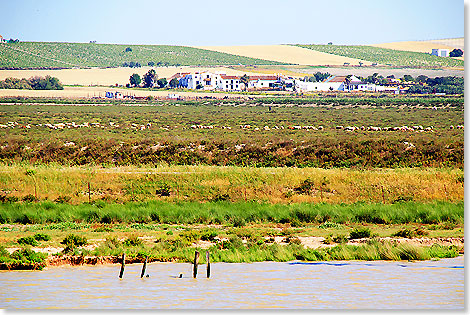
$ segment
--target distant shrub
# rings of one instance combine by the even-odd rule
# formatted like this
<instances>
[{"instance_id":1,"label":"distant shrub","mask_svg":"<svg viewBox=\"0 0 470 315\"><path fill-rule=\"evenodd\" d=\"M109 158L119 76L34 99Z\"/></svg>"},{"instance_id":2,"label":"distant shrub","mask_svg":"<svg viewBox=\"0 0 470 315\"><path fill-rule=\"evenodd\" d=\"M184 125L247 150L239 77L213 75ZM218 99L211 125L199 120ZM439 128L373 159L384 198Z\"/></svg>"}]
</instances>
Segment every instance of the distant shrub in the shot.
<instances>
[{"instance_id":1,"label":"distant shrub","mask_svg":"<svg viewBox=\"0 0 470 315\"><path fill-rule=\"evenodd\" d=\"M313 180L309 179L305 179L299 186L294 188L294 191L301 194L308 194L312 191L314 187L314 183Z\"/></svg>"},{"instance_id":2,"label":"distant shrub","mask_svg":"<svg viewBox=\"0 0 470 315\"><path fill-rule=\"evenodd\" d=\"M356 228L352 231L350 232L349 239L353 239L368 238L371 236L371 232L370 229L363 227L365 228Z\"/></svg>"},{"instance_id":3,"label":"distant shrub","mask_svg":"<svg viewBox=\"0 0 470 315\"><path fill-rule=\"evenodd\" d=\"M30 194L27 195L23 197L22 196L22 201L25 202L37 202L38 200L34 195Z\"/></svg>"},{"instance_id":4,"label":"distant shrub","mask_svg":"<svg viewBox=\"0 0 470 315\"><path fill-rule=\"evenodd\" d=\"M131 236L124 240L123 244L126 246L139 246L143 244L142 240L140 239L136 236Z\"/></svg>"},{"instance_id":5,"label":"distant shrub","mask_svg":"<svg viewBox=\"0 0 470 315\"><path fill-rule=\"evenodd\" d=\"M338 235L333 238L333 242L340 244L343 244L348 242L348 238L344 235Z\"/></svg>"},{"instance_id":6,"label":"distant shrub","mask_svg":"<svg viewBox=\"0 0 470 315\"><path fill-rule=\"evenodd\" d=\"M128 47L125 49L125 52L132 52L132 48Z\"/></svg>"},{"instance_id":7,"label":"distant shrub","mask_svg":"<svg viewBox=\"0 0 470 315\"><path fill-rule=\"evenodd\" d=\"M68 234L61 242L61 244L63 244L67 246L68 247L73 248L85 245L87 244L87 239L78 235L72 234Z\"/></svg>"},{"instance_id":8,"label":"distant shrub","mask_svg":"<svg viewBox=\"0 0 470 315\"><path fill-rule=\"evenodd\" d=\"M246 225L246 222L244 218L238 217L234 217L232 220L234 228L235 227L242 227Z\"/></svg>"},{"instance_id":9,"label":"distant shrub","mask_svg":"<svg viewBox=\"0 0 470 315\"><path fill-rule=\"evenodd\" d=\"M51 239L50 235L49 235L42 233L37 233L34 235L34 239L38 241L49 241Z\"/></svg>"},{"instance_id":10,"label":"distant shrub","mask_svg":"<svg viewBox=\"0 0 470 315\"><path fill-rule=\"evenodd\" d=\"M391 235L397 237L409 238L413 238L415 235L415 233L411 230L407 228L400 230Z\"/></svg>"},{"instance_id":11,"label":"distant shrub","mask_svg":"<svg viewBox=\"0 0 470 315\"><path fill-rule=\"evenodd\" d=\"M300 245L302 244L300 239L297 237L288 237L287 236L286 241L289 244Z\"/></svg>"},{"instance_id":12,"label":"distant shrub","mask_svg":"<svg viewBox=\"0 0 470 315\"><path fill-rule=\"evenodd\" d=\"M216 202L219 201L225 201L230 200L230 196L227 194L216 194L212 199L212 201Z\"/></svg>"},{"instance_id":13,"label":"distant shrub","mask_svg":"<svg viewBox=\"0 0 470 315\"><path fill-rule=\"evenodd\" d=\"M165 183L163 183L160 187L156 189L156 195L161 196L170 196L171 192L171 189L169 185Z\"/></svg>"},{"instance_id":14,"label":"distant shrub","mask_svg":"<svg viewBox=\"0 0 470 315\"><path fill-rule=\"evenodd\" d=\"M37 246L39 244L35 238L31 236L27 236L29 237L23 237L18 239L17 242L18 244L25 245Z\"/></svg>"},{"instance_id":15,"label":"distant shrub","mask_svg":"<svg viewBox=\"0 0 470 315\"><path fill-rule=\"evenodd\" d=\"M69 203L71 199L71 197L69 196L61 196L63 195L59 196L54 200L57 203Z\"/></svg>"},{"instance_id":16,"label":"distant shrub","mask_svg":"<svg viewBox=\"0 0 470 315\"><path fill-rule=\"evenodd\" d=\"M204 241L214 241L218 234L216 229L202 229L200 233L200 239Z\"/></svg>"},{"instance_id":17,"label":"distant shrub","mask_svg":"<svg viewBox=\"0 0 470 315\"><path fill-rule=\"evenodd\" d=\"M330 234L326 236L322 242L324 244L330 245L333 244L332 235L333 234Z\"/></svg>"}]
</instances>

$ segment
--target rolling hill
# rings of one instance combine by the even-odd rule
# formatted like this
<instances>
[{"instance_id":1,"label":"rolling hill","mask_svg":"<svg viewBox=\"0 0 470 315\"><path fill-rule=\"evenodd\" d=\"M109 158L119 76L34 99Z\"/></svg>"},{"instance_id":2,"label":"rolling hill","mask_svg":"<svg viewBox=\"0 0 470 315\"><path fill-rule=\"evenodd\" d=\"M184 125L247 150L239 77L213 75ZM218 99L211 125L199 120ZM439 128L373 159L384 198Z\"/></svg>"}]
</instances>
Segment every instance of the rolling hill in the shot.
<instances>
[{"instance_id":1,"label":"rolling hill","mask_svg":"<svg viewBox=\"0 0 470 315\"><path fill-rule=\"evenodd\" d=\"M393 67L426 68L464 68L464 62L458 59L433 56L428 53L416 52L369 46L353 45L311 45L297 45L297 46L310 49L321 52L347 57L359 59L382 65L387 65Z\"/></svg>"},{"instance_id":2,"label":"rolling hill","mask_svg":"<svg viewBox=\"0 0 470 315\"><path fill-rule=\"evenodd\" d=\"M248 65L266 65L287 64L280 62L252 58L191 47L179 46L149 45L128 45L106 44L80 43L36 42L22 42L18 43L0 43L0 69L17 68L21 69L30 68L52 68L119 67L126 63L134 62L146 67L150 61L157 65L195 66L236 65L241 64Z\"/></svg>"}]
</instances>

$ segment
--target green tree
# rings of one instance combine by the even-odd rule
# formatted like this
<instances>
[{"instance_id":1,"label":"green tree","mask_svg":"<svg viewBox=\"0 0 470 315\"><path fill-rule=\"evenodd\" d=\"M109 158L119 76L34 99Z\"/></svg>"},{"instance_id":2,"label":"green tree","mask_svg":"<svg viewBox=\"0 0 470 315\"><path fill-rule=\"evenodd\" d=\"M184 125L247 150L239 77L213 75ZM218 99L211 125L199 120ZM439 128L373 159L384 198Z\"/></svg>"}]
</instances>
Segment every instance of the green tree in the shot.
<instances>
[{"instance_id":1,"label":"green tree","mask_svg":"<svg viewBox=\"0 0 470 315\"><path fill-rule=\"evenodd\" d=\"M157 85L158 83L159 88L164 88L168 83L166 78L162 78L162 79L157 80Z\"/></svg>"},{"instance_id":2,"label":"green tree","mask_svg":"<svg viewBox=\"0 0 470 315\"><path fill-rule=\"evenodd\" d=\"M244 89L245 91L248 87L249 79L249 75L248 77L245 73L240 79L240 82L244 84Z\"/></svg>"},{"instance_id":3,"label":"green tree","mask_svg":"<svg viewBox=\"0 0 470 315\"><path fill-rule=\"evenodd\" d=\"M402 80L407 82L411 82L415 80L414 79L411 75L404 75Z\"/></svg>"},{"instance_id":4,"label":"green tree","mask_svg":"<svg viewBox=\"0 0 470 315\"><path fill-rule=\"evenodd\" d=\"M139 75L135 73L131 75L129 80L131 85L132 86L136 87L140 85L141 81L141 79L140 75Z\"/></svg>"},{"instance_id":5,"label":"green tree","mask_svg":"<svg viewBox=\"0 0 470 315\"><path fill-rule=\"evenodd\" d=\"M451 51L449 55L451 57L459 57L463 56L463 51L460 49L455 49Z\"/></svg>"},{"instance_id":6,"label":"green tree","mask_svg":"<svg viewBox=\"0 0 470 315\"><path fill-rule=\"evenodd\" d=\"M179 83L178 79L174 78L171 81L170 79L169 85L171 88L175 88L178 87Z\"/></svg>"},{"instance_id":7,"label":"green tree","mask_svg":"<svg viewBox=\"0 0 470 315\"><path fill-rule=\"evenodd\" d=\"M145 87L149 88L154 86L156 81L158 77L154 69L150 69L143 77L144 87Z\"/></svg>"}]
</instances>

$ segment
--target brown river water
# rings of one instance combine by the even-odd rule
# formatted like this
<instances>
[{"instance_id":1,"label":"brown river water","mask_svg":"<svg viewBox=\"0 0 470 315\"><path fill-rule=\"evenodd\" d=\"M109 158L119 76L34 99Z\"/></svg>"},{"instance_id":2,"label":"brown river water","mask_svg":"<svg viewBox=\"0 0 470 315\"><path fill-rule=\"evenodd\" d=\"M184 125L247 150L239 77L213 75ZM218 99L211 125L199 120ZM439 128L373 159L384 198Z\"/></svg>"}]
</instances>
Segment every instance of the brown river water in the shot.
<instances>
[{"instance_id":1,"label":"brown river water","mask_svg":"<svg viewBox=\"0 0 470 315\"><path fill-rule=\"evenodd\" d=\"M0 308L6 309L33 308L58 308L123 309L127 308L146 309L199 309L248 308L336 309L464 309L464 256L436 261L410 262L391 262L377 261L371 262L349 261L305 263L301 262L211 263L211 277L206 279L206 265L200 265L197 279L192 279L192 265L179 263L152 263L147 265L146 273L149 277L140 278L142 264L127 265L122 279L118 278L121 265L107 265L72 267L54 267L41 271L10 271L0 272ZM181 272L183 277L177 278Z\"/></svg>"}]
</instances>

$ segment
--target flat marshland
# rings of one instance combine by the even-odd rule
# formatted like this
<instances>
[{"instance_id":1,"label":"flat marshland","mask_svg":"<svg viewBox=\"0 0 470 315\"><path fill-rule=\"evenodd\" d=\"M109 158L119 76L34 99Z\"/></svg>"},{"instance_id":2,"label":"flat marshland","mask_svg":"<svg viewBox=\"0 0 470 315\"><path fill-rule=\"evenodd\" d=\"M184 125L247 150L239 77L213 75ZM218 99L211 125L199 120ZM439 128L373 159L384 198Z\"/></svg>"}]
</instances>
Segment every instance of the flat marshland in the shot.
<instances>
[{"instance_id":1,"label":"flat marshland","mask_svg":"<svg viewBox=\"0 0 470 315\"><path fill-rule=\"evenodd\" d=\"M463 158L463 98L390 98L381 99L313 99L266 98L262 100L177 102L146 101L139 103L94 104L71 105L65 100L35 99L5 100L0 107L0 198L0 235L2 268L34 268L49 263L115 261L125 251L131 261L140 261L147 256L154 261L190 261L196 248L210 250L214 261L311 260L346 259L427 259L435 257L453 257L463 251L464 185Z\"/></svg>"}]
</instances>

